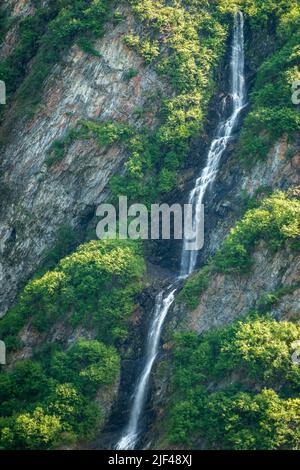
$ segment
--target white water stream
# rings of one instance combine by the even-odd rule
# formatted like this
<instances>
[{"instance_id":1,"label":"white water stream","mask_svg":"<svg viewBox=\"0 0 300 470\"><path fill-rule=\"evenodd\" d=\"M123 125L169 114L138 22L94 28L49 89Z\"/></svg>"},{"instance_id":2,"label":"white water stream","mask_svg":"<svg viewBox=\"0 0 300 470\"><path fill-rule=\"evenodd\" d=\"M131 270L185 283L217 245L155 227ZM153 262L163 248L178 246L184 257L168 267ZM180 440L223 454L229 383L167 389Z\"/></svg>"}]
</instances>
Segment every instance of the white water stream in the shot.
<instances>
[{"instance_id":1,"label":"white water stream","mask_svg":"<svg viewBox=\"0 0 300 470\"><path fill-rule=\"evenodd\" d=\"M221 159L238 125L241 112L246 104L246 96L244 66L244 21L242 13L238 12L235 16L231 60L231 91L232 111L230 117L218 125L216 135L211 144L208 154L206 164L202 172L189 196L189 203L194 206L193 227L194 231L199 225L199 220L201 213L201 205L208 189L214 181L217 175ZM119 450L134 450L140 438L140 425L145 403L147 398L149 381L154 362L157 356L163 325L169 310L175 299L178 280L186 277L194 271L197 262L198 250L191 251L187 250L188 243L192 238L192 233L187 233L184 241L181 258L181 269L177 281L159 294L156 299L154 315L149 332L144 367L135 387L134 398L129 418L129 422L115 448Z\"/></svg>"}]
</instances>

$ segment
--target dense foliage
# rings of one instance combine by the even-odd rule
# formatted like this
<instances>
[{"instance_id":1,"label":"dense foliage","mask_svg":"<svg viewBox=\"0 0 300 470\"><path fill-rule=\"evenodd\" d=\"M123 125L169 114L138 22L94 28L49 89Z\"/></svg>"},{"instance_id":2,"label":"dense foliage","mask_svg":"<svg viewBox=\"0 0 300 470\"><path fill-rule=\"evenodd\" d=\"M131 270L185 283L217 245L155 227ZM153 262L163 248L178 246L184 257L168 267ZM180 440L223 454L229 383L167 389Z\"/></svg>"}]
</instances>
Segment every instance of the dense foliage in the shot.
<instances>
[{"instance_id":1,"label":"dense foliage","mask_svg":"<svg viewBox=\"0 0 300 470\"><path fill-rule=\"evenodd\" d=\"M35 360L27 360L16 363L13 369L0 375L0 449L46 449L63 444L73 444L79 439L91 439L100 427L101 421L100 409L92 400L101 386L113 384L119 372L119 357L115 349L95 340L79 340L66 351L60 351L58 347Z\"/></svg>"},{"instance_id":2,"label":"dense foliage","mask_svg":"<svg viewBox=\"0 0 300 470\"><path fill-rule=\"evenodd\" d=\"M199 336L195 333L181 333L176 335L173 359L173 369L174 373L172 383L173 397L168 420L168 438L172 443L197 447L201 445L210 449L300 449L299 423L300 407L299 387L300 383L300 368L290 359L293 352L292 342L300 337L300 325L287 322L278 322L268 316L262 317L253 314L243 321L238 321L229 326L214 330Z\"/></svg>"},{"instance_id":3,"label":"dense foliage","mask_svg":"<svg viewBox=\"0 0 300 470\"><path fill-rule=\"evenodd\" d=\"M179 180L179 171L183 168L188 151L191 138L203 131L208 104L214 90L213 74L225 50L227 31L227 21L224 17L222 24L215 6L205 1L169 1L161 0L153 1L147 0L141 1L129 0L135 14L144 25L144 29L140 36L129 34L125 39L127 45L137 50L143 57L146 65L151 64L159 74L165 77L175 92L175 97L163 99L160 116L161 124L154 132L147 132L143 129L129 147L130 155L125 176L115 176L110 184L114 194L126 194L133 200L155 202L161 194L169 192L175 188Z\"/></svg>"},{"instance_id":4,"label":"dense foliage","mask_svg":"<svg viewBox=\"0 0 300 470\"><path fill-rule=\"evenodd\" d=\"M134 309L134 296L141 288L141 279L144 273L144 261L141 255L141 248L137 243L126 241L122 242L118 240L104 240L102 241L92 241L79 247L75 253L61 260L55 270L47 272L40 278L32 280L25 288L16 307L11 310L0 322L0 335L5 338L9 347L17 347L19 342L18 334L23 325L30 319L31 323L39 332L44 332L61 319L67 324L74 326L81 324L88 328L95 328L100 338L109 343L113 343L124 340L127 334L126 326L128 318Z\"/></svg>"},{"instance_id":5,"label":"dense foliage","mask_svg":"<svg viewBox=\"0 0 300 470\"><path fill-rule=\"evenodd\" d=\"M39 333L44 340L51 334L51 327L69 328L69 333L75 330L75 337L91 332L95 340L79 339L69 347L64 337L54 343L38 347L32 360L17 362L11 370L0 373L0 447L17 449L30 448L49 448L66 442L73 443L79 439L90 439L100 426L99 406L94 405L92 400L100 388L114 384L119 372L119 355L115 348L123 343L128 333L128 322L135 309L135 296L142 286L141 281L145 271L144 262L139 244L126 241L112 240L90 242L79 247L73 254L62 259L55 270L46 272L43 276L32 280L25 288L16 307L11 310L0 322L0 337L5 339L9 353L24 345L19 334L25 324L30 325L31 334Z\"/></svg>"},{"instance_id":6,"label":"dense foliage","mask_svg":"<svg viewBox=\"0 0 300 470\"><path fill-rule=\"evenodd\" d=\"M249 166L259 159L267 158L270 145L285 134L291 143L300 127L300 118L298 110L292 102L292 85L295 81L300 79L300 7L297 1L283 2L261 2L266 8L268 4L273 15L277 18L276 25L276 40L274 53L263 62L258 71L256 78L255 85L250 97L251 110L246 118L241 135L239 154L240 158ZM266 10L266 17L269 21L272 17Z\"/></svg>"},{"instance_id":7,"label":"dense foliage","mask_svg":"<svg viewBox=\"0 0 300 470\"><path fill-rule=\"evenodd\" d=\"M209 284L209 275L210 269L207 265L199 271L191 274L184 284L183 288L177 296L176 300L183 303L190 309L196 308L199 303L199 298L207 288Z\"/></svg>"},{"instance_id":8,"label":"dense foliage","mask_svg":"<svg viewBox=\"0 0 300 470\"><path fill-rule=\"evenodd\" d=\"M286 241L291 241L291 248L299 248L300 232L300 203L297 199L289 198L284 192L276 192L262 201L259 207L248 210L244 216L231 231L227 237L222 247L216 254L214 258L214 265L219 271L240 273L247 272L251 266L252 260L251 255L257 243L261 240L265 241L271 250L276 250L283 246Z\"/></svg>"}]
</instances>

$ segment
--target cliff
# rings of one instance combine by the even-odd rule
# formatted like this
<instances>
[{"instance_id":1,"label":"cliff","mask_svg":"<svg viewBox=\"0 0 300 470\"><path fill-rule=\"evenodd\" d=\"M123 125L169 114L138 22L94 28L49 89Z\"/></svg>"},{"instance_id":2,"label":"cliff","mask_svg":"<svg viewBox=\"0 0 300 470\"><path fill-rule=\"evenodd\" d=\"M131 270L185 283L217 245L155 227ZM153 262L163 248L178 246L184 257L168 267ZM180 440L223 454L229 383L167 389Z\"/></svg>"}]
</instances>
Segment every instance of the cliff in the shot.
<instances>
[{"instance_id":1,"label":"cliff","mask_svg":"<svg viewBox=\"0 0 300 470\"><path fill-rule=\"evenodd\" d=\"M292 344L299 333L299 161L299 108L291 103L291 85L299 76L299 5L292 0L279 9L277 2L193 1L81 1L74 7L73 2L8 0L0 11L0 79L6 81L9 102L0 112L0 338L7 342L8 365L0 370L0 448L112 448L128 420L134 383L140 371L157 291L167 287L180 263L181 242L96 241L96 208L104 201L115 202L118 195L127 195L130 201L148 205L154 202L185 203L196 178L200 175L218 123L230 115L230 65L233 15L238 4L245 16L245 76L248 97L235 133L222 157L217 176L205 195L205 244L198 257L196 272L179 284L175 302L168 314L143 418L141 446L192 448L297 448L299 439L292 431L298 415L298 368L291 362ZM252 426L255 421L272 430L275 439ZM214 415L220 403L224 405L224 424ZM277 417L270 416L269 402L278 403ZM244 410L254 415L244 422ZM230 438L222 439L228 426ZM33 430L31 436L25 433L29 425Z\"/></svg>"},{"instance_id":2,"label":"cliff","mask_svg":"<svg viewBox=\"0 0 300 470\"><path fill-rule=\"evenodd\" d=\"M17 105L11 104L6 116L2 133L6 142L1 158L1 183L3 190L1 200L1 225L0 230L1 252L1 316L5 313L8 307L13 303L20 288L34 273L44 258L46 251L53 247L61 226L83 228L94 215L96 207L108 197L107 185L111 176L122 171L127 151L118 145L101 148L92 141L76 141L70 145L63 159L49 167L46 162L54 142L61 139L81 120L113 121L139 127L144 125L150 128L155 126L155 116L150 112L143 120L137 117L135 111L146 106L146 102L151 94L166 91L167 87L152 69L144 66L142 58L124 43L125 34L138 28L129 9L119 11L127 17L120 25L107 24L104 36L93 45L100 56L95 56L85 53L77 46L73 46L61 63L54 66L44 84L42 98L37 112L32 119L22 116L15 117ZM22 2L15 6L14 15L28 15L29 9L22 10ZM134 77L127 76L131 69L135 71Z\"/></svg>"}]
</instances>

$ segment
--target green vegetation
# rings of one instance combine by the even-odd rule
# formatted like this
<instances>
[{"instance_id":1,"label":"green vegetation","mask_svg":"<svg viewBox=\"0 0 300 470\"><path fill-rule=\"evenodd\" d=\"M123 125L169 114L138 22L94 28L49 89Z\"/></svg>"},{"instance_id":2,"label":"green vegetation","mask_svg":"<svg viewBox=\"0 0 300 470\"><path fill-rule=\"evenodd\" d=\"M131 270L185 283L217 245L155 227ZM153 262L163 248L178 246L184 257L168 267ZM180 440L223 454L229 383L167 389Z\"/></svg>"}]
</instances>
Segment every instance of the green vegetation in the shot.
<instances>
[{"instance_id":1,"label":"green vegetation","mask_svg":"<svg viewBox=\"0 0 300 470\"><path fill-rule=\"evenodd\" d=\"M260 241L264 241L269 249L273 252L283 247L285 243L289 241L289 247L294 250L299 250L300 234L300 202L291 195L278 191L271 195L270 188L260 187L251 199L243 197L245 207L249 207L244 216L229 233L221 247L205 267L189 276L177 297L177 301L186 305L189 310L195 309L199 303L200 298L209 285L209 280L214 270L225 273L248 273L253 263L252 254L256 246ZM262 299L260 308L264 311L267 307L287 293L286 288Z\"/></svg>"},{"instance_id":2,"label":"green vegetation","mask_svg":"<svg viewBox=\"0 0 300 470\"><path fill-rule=\"evenodd\" d=\"M207 288L209 284L209 275L210 269L207 265L199 271L192 274L186 281L183 288L176 298L177 302L183 303L187 306L189 310L193 310L199 304L199 300L200 296L204 293Z\"/></svg>"},{"instance_id":3,"label":"green vegetation","mask_svg":"<svg viewBox=\"0 0 300 470\"><path fill-rule=\"evenodd\" d=\"M113 385L119 372L119 356L115 348L123 344L128 334L128 322L135 308L135 297L142 287L142 279L145 269L141 248L138 242L112 240L90 241L82 245L71 255L62 259L54 270L32 280L25 288L16 307L9 311L0 323L0 337L4 338L9 352L23 346L19 334L22 328L28 323L43 336L50 332L52 327L59 322L73 331L76 327L93 332L94 340L78 339L69 349L62 339L57 343L39 348L35 351L33 360L17 362L11 370L0 373L0 448L16 449L31 448L36 449L47 448L84 439L90 439L100 426L99 410L92 401L100 387Z\"/></svg>"},{"instance_id":4,"label":"green vegetation","mask_svg":"<svg viewBox=\"0 0 300 470\"><path fill-rule=\"evenodd\" d=\"M252 259L251 255L257 243L262 239L270 249L275 250L279 249L287 241L291 241L291 247L295 249L299 247L300 228L300 203L297 199L289 198L284 192L276 192L272 195L264 199L258 207L247 211L245 215L230 232L225 241L222 247L215 255L213 262L216 269L222 272L243 273L248 271L252 263Z\"/></svg>"},{"instance_id":5,"label":"green vegetation","mask_svg":"<svg viewBox=\"0 0 300 470\"><path fill-rule=\"evenodd\" d=\"M138 75L138 71L136 69L130 68L126 73L126 79L129 80L130 80Z\"/></svg>"},{"instance_id":6,"label":"green vegetation","mask_svg":"<svg viewBox=\"0 0 300 470\"><path fill-rule=\"evenodd\" d=\"M119 372L119 358L115 349L95 340L79 340L63 353L57 348L52 355L44 354L37 360L29 360L17 362L12 370L0 375L0 395L1 399L0 410L0 449L46 449L65 444L73 444L79 439L89 439L93 438L100 426L101 417L99 407L92 401L100 387L112 385L115 381Z\"/></svg>"},{"instance_id":7,"label":"green vegetation","mask_svg":"<svg viewBox=\"0 0 300 470\"><path fill-rule=\"evenodd\" d=\"M39 277L43 274L50 270L53 270L61 259L74 252L79 245L83 235L80 231L75 231L75 229L68 225L63 225L58 231L54 247L47 251L44 256L44 261L41 267L34 277Z\"/></svg>"},{"instance_id":8,"label":"green vegetation","mask_svg":"<svg viewBox=\"0 0 300 470\"><path fill-rule=\"evenodd\" d=\"M278 305L283 297L287 295L291 294L300 287L300 279L297 282L291 285L284 287L278 288L277 290L270 293L265 293L258 299L257 304L257 310L261 313L268 313L274 306Z\"/></svg>"},{"instance_id":9,"label":"green vegetation","mask_svg":"<svg viewBox=\"0 0 300 470\"><path fill-rule=\"evenodd\" d=\"M271 145L277 140L284 135L291 141L300 127L300 115L291 99L291 88L294 81L300 78L300 71L299 67L300 59L300 8L298 2L290 1L279 4L274 2L273 9L280 15L277 24L277 32L276 51L260 67L257 74L255 85L250 98L251 110L246 118L241 135L239 154L240 158L249 166L257 160L266 158Z\"/></svg>"},{"instance_id":10,"label":"green vegetation","mask_svg":"<svg viewBox=\"0 0 300 470\"><path fill-rule=\"evenodd\" d=\"M300 413L300 370L298 365L293 363L291 358L293 351L292 343L300 337L300 323L275 321L269 314L273 306L278 304L283 297L294 292L299 287L299 282L261 296L256 307L244 321L237 321L229 326L212 330L200 336L192 332L176 333L172 363L173 377L171 387L171 400L165 433L169 443L191 448L201 446L210 449L258 450L263 449L300 449L299 417ZM243 273L248 271L252 262L251 255L257 243L262 239L272 251L279 249L288 241L291 248L299 247L300 227L300 201L280 191L259 200L259 196L270 193L268 188L260 188L254 198L246 203L251 207L225 240L224 244L207 267L192 275L177 298L191 309L195 308L209 281L209 273L216 269L222 272Z\"/></svg>"},{"instance_id":11,"label":"green vegetation","mask_svg":"<svg viewBox=\"0 0 300 470\"><path fill-rule=\"evenodd\" d=\"M142 286L140 281L144 273L144 262L139 244L130 241L105 240L101 241L92 241L79 247L75 253L61 260L55 270L47 272L41 277L31 281L25 288L16 307L9 312L0 322L0 337L5 337L8 347L19 347L18 333L24 324L30 319L32 325L40 332L46 331L56 322L60 319L74 327L80 324L97 330L99 338L110 344L122 342L127 334L126 323L134 308L134 296L140 290Z\"/></svg>"},{"instance_id":12,"label":"green vegetation","mask_svg":"<svg viewBox=\"0 0 300 470\"><path fill-rule=\"evenodd\" d=\"M125 39L127 45L137 50L143 57L146 65L151 64L171 85L176 94L173 98L164 99L160 113L161 125L153 132L147 132L143 129L129 145L130 156L126 168L126 175L113 177L111 187L114 195L127 194L130 199L148 203L157 201L161 195L174 189L178 183L179 171L183 168L188 152L191 138L203 131L208 104L214 90L213 74L224 52L227 34L227 19L217 12L215 5L210 5L205 1L194 2L161 0L154 2L147 0L142 1L128 0L138 19L143 22L145 28L142 36L128 35Z\"/></svg>"},{"instance_id":13,"label":"green vegetation","mask_svg":"<svg viewBox=\"0 0 300 470\"><path fill-rule=\"evenodd\" d=\"M193 1L145 1L128 0L137 16L147 27L141 37L131 34L126 37L127 45L137 50L145 60L145 64L150 64L170 82L177 95L170 99L165 99L161 113L162 124L152 135L140 137L138 147L131 150L132 154L128 163L126 175L113 178L111 185L114 194L122 193L127 194L134 200L145 200L149 202L159 198L161 194L173 190L178 183L178 175L185 162L191 139L202 131L209 101L214 91L213 74L224 52L230 15L238 8L243 10L253 30L259 31L263 28L268 33L276 24L278 51L261 66L251 98L252 110L246 120L242 134L239 152L241 158L247 161L254 161L259 157L265 157L272 142L287 133L291 138L299 127L299 116L291 102L291 84L299 75L299 7L296 0L290 2L273 0L266 2L255 0L220 0L213 3L205 0Z\"/></svg>"},{"instance_id":14,"label":"green vegetation","mask_svg":"<svg viewBox=\"0 0 300 470\"><path fill-rule=\"evenodd\" d=\"M87 46L88 42L102 34L104 24L108 17L110 0L55 0L50 2L48 6L44 6L42 0L36 0L36 13L21 20L19 28L19 40L17 46L13 51L4 61L0 62L0 79L7 83L8 99L18 90L19 107L21 111L35 111L41 97L43 84L53 66L77 39L82 47ZM28 74L29 64L33 60Z\"/></svg>"},{"instance_id":15,"label":"green vegetation","mask_svg":"<svg viewBox=\"0 0 300 470\"><path fill-rule=\"evenodd\" d=\"M157 201L162 194L172 191L177 186L180 171L184 166L189 149L191 139L203 130L209 101L214 91L214 73L224 53L232 14L238 7L244 11L253 30L264 28L268 33L270 24L277 26L276 52L260 67L255 87L251 97L252 109L246 120L242 133L239 154L244 161L251 162L266 155L272 142L285 133L292 137L299 126L299 116L291 102L290 91L292 81L299 77L299 6L295 0L289 2L270 0L266 2L255 0L218 0L212 3L205 0L192 1L180 0L172 1L128 0L136 16L145 26L140 36L130 34L124 39L128 46L136 49L143 57L146 65L151 63L158 73L167 79L176 95L163 101L159 116L161 124L153 133L141 128L136 134L135 140L128 136L129 159L125 175L112 178L111 187L114 195L122 193L127 194L131 200L142 200L147 203ZM43 82L52 66L76 40L85 52L98 55L93 46L93 39L102 34L104 23L109 19L123 21L118 11L109 15L109 0L78 0L74 2L57 0L46 8L38 1L36 14L21 21L19 44L12 54L0 65L0 79L5 79L9 85L8 94L13 95L19 88L18 95L26 104L27 109L34 111L39 101ZM46 162L49 167L63 159L66 147L79 136L74 129L64 138L54 143ZM136 75L136 70L130 70L125 78L129 80ZM25 79L29 62L34 58L29 76Z\"/></svg>"},{"instance_id":16,"label":"green vegetation","mask_svg":"<svg viewBox=\"0 0 300 470\"><path fill-rule=\"evenodd\" d=\"M131 140L128 138L133 136L134 132L127 125L110 122L101 123L96 121L80 120L75 127L69 130L65 136L61 139L54 141L51 147L49 156L46 160L47 167L50 167L59 162L65 157L67 149L77 140L87 140L94 139L99 146L100 147L105 147L117 143L123 142L128 140L127 145L130 145Z\"/></svg>"},{"instance_id":17,"label":"green vegetation","mask_svg":"<svg viewBox=\"0 0 300 470\"><path fill-rule=\"evenodd\" d=\"M3 41L7 32L11 22L9 21L6 11L2 8L4 7L0 7L0 43Z\"/></svg>"},{"instance_id":18,"label":"green vegetation","mask_svg":"<svg viewBox=\"0 0 300 470\"><path fill-rule=\"evenodd\" d=\"M165 193L172 191L178 184L179 172L184 166L189 149L191 139L203 130L209 101L214 91L214 72L224 52L229 23L232 21L230 16L238 7L243 10L254 30L263 28L268 32L270 24L276 24L278 50L261 65L255 87L251 96L252 109L246 119L241 138L239 152L240 157L247 162L266 156L272 142L285 134L292 137L300 126L299 116L291 101L291 83L300 76L298 67L299 55L299 8L296 2L277 1L261 2L254 0L237 1L220 0L211 5L204 1L145 1L128 0L138 19L143 22L145 29L141 36L130 34L126 36L125 41L128 46L137 50L143 57L146 65L151 64L171 85L175 93L174 97L162 100L160 115L161 124L155 131L150 132L143 128L130 134L125 133L123 139L129 154L125 175L112 177L111 184L113 195L126 194L133 201L155 202ZM46 160L49 166L63 158L66 142L62 140L54 143L54 153ZM136 76L136 70L128 71L127 80ZM114 123L108 123L112 126L119 127ZM73 134L73 139L81 137ZM94 122L94 126L103 125Z\"/></svg>"},{"instance_id":19,"label":"green vegetation","mask_svg":"<svg viewBox=\"0 0 300 470\"><path fill-rule=\"evenodd\" d=\"M300 407L299 389L300 381L300 368L290 360L293 352L291 344L300 337L300 325L287 322L278 322L268 316L262 317L253 314L243 321L238 321L229 326L214 330L199 336L195 333L181 333L176 335L173 359L172 401L168 417L168 439L172 444L188 445L190 449L201 442L209 449L233 449L237 450L254 449L300 449L299 421Z\"/></svg>"},{"instance_id":20,"label":"green vegetation","mask_svg":"<svg viewBox=\"0 0 300 470\"><path fill-rule=\"evenodd\" d=\"M78 44L82 51L95 57L101 57L101 55L95 48L92 40L85 37L83 37L79 39Z\"/></svg>"}]
</instances>

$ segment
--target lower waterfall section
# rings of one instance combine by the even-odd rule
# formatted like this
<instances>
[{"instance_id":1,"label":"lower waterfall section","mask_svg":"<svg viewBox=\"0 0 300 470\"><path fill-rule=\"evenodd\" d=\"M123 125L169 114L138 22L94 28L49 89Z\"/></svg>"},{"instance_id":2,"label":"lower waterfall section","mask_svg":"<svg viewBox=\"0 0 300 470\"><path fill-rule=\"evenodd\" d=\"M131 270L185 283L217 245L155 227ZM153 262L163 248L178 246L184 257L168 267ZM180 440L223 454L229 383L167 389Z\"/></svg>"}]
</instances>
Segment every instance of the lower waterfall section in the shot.
<instances>
[{"instance_id":1,"label":"lower waterfall section","mask_svg":"<svg viewBox=\"0 0 300 470\"><path fill-rule=\"evenodd\" d=\"M175 299L175 295L176 289L170 286L171 291L161 292L157 296L153 319L148 336L147 343L147 347L145 361L145 365L139 378L137 384L135 391L133 404L128 425L125 431L124 435L116 445L117 450L125 450L134 449L139 439L139 423L143 410L147 395L147 390L150 376L154 362L158 353L158 349L163 325L168 312Z\"/></svg>"}]
</instances>

